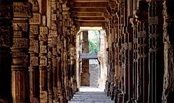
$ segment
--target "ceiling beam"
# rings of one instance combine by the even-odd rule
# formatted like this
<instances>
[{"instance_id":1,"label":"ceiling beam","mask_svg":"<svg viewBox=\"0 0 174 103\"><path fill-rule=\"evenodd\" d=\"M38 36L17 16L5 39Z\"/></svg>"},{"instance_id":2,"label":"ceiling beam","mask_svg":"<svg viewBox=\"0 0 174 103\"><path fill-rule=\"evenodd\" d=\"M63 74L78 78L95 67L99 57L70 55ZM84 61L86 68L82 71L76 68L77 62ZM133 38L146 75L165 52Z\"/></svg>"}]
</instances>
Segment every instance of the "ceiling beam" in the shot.
<instances>
[{"instance_id":1,"label":"ceiling beam","mask_svg":"<svg viewBox=\"0 0 174 103\"><path fill-rule=\"evenodd\" d=\"M104 7L102 8L73 8L72 11L75 12L80 12L87 13L85 12L89 13L100 12L104 13L102 12L106 12L106 8Z\"/></svg>"},{"instance_id":2,"label":"ceiling beam","mask_svg":"<svg viewBox=\"0 0 174 103\"><path fill-rule=\"evenodd\" d=\"M83 20L105 20L105 18L103 17L75 17L75 19L78 18L76 19Z\"/></svg>"},{"instance_id":3,"label":"ceiling beam","mask_svg":"<svg viewBox=\"0 0 174 103\"><path fill-rule=\"evenodd\" d=\"M103 17L104 15L104 14L100 12L92 13L91 12L89 13L77 12L72 14L74 15L72 16L77 17Z\"/></svg>"},{"instance_id":4,"label":"ceiling beam","mask_svg":"<svg viewBox=\"0 0 174 103\"><path fill-rule=\"evenodd\" d=\"M103 26L103 23L97 22L99 23L88 23L84 22L86 23L80 23L78 24L82 27L99 27Z\"/></svg>"},{"instance_id":5,"label":"ceiling beam","mask_svg":"<svg viewBox=\"0 0 174 103\"><path fill-rule=\"evenodd\" d=\"M108 21L104 20L81 20L78 19L74 21L83 22L95 23L100 22L104 23Z\"/></svg>"},{"instance_id":6,"label":"ceiling beam","mask_svg":"<svg viewBox=\"0 0 174 103\"><path fill-rule=\"evenodd\" d=\"M74 2L73 4L73 8L102 8L107 6L109 4L106 2Z\"/></svg>"},{"instance_id":7,"label":"ceiling beam","mask_svg":"<svg viewBox=\"0 0 174 103\"><path fill-rule=\"evenodd\" d=\"M69 0L68 3L69 1L72 2L108 2L110 0Z\"/></svg>"}]
</instances>

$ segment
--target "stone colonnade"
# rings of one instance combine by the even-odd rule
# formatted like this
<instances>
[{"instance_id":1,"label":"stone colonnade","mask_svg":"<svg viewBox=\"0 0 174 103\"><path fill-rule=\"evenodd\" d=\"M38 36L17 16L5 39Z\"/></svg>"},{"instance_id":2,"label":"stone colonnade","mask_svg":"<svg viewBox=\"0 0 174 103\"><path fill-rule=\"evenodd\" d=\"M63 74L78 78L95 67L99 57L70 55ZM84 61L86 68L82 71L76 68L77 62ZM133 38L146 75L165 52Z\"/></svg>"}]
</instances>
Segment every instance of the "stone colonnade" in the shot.
<instances>
[{"instance_id":1,"label":"stone colonnade","mask_svg":"<svg viewBox=\"0 0 174 103\"><path fill-rule=\"evenodd\" d=\"M76 65L75 61L76 55L75 49L76 41L76 36L79 26L71 16L71 9L66 5L68 1L64 0L1 0L0 3L0 70L0 103L29 103L27 102L35 103L66 103L73 95L77 90L77 84ZM108 46L107 50L108 58L107 60L108 76L106 83L105 92L115 101L119 103L130 103L134 102L141 103L172 103L174 96L174 83L173 85L174 75L173 69L174 67L174 52L173 48L174 42L174 14L173 10L174 0L111 0L108 2L109 8L106 9L108 14L107 22L103 26L106 31Z\"/></svg>"},{"instance_id":2,"label":"stone colonnade","mask_svg":"<svg viewBox=\"0 0 174 103\"><path fill-rule=\"evenodd\" d=\"M106 82L106 87L105 91L111 98L118 103L172 103L174 95L173 90L173 82L172 84L173 76L173 41L174 39L172 35L173 31L173 13L171 9L174 2L170 0L114 0L114 5L110 5L110 18L106 26L106 31L108 35L108 41L109 45L108 52L109 56L108 63L108 79Z\"/></svg>"},{"instance_id":3,"label":"stone colonnade","mask_svg":"<svg viewBox=\"0 0 174 103\"><path fill-rule=\"evenodd\" d=\"M1 75L0 86L0 102L3 103L30 103L66 103L73 95L77 90L75 71L76 66L75 63L75 39L78 28L74 24L73 20L70 16L69 9L66 5L66 1L58 0L25 0L4 1L0 2L0 50L1 53L0 58L3 62L2 62L0 70Z\"/></svg>"}]
</instances>

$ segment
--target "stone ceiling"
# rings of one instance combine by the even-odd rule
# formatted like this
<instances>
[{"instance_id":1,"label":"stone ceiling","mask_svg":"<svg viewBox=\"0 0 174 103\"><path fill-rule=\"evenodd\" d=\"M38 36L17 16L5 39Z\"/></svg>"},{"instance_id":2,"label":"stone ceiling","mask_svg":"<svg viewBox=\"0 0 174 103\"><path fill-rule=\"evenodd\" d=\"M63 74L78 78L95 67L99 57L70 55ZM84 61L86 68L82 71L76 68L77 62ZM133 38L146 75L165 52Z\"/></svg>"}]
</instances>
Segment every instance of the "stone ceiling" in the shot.
<instances>
[{"instance_id":1,"label":"stone ceiling","mask_svg":"<svg viewBox=\"0 0 174 103\"><path fill-rule=\"evenodd\" d=\"M76 25L81 26L81 27L84 26L88 27L101 26L103 27L107 22L108 21L110 16L110 12L115 8L117 4L117 0L68 0L67 5L70 9L71 15Z\"/></svg>"}]
</instances>

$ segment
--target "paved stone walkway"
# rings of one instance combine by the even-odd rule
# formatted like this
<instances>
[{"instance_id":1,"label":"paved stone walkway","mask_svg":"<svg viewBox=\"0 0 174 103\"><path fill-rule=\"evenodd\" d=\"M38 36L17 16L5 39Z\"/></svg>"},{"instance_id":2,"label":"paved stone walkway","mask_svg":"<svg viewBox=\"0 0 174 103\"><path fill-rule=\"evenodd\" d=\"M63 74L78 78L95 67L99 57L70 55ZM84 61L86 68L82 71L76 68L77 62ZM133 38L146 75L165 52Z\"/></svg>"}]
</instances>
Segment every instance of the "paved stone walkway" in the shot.
<instances>
[{"instance_id":1,"label":"paved stone walkway","mask_svg":"<svg viewBox=\"0 0 174 103\"><path fill-rule=\"evenodd\" d=\"M82 87L84 88L80 88L80 91L76 93L72 99L67 103L114 103L114 101L111 101L110 97L107 97L104 92L103 92L100 90L96 88L92 88L88 87L86 88Z\"/></svg>"}]
</instances>

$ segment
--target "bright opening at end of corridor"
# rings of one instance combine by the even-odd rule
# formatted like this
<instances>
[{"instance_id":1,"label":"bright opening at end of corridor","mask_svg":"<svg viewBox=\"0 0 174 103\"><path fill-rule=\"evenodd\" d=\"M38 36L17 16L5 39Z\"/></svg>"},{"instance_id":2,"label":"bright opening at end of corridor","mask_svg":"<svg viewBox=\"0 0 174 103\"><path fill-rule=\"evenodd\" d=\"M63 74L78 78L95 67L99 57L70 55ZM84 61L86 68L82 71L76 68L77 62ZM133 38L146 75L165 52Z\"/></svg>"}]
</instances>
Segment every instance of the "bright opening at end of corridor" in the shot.
<instances>
[{"instance_id":1,"label":"bright opening at end of corridor","mask_svg":"<svg viewBox=\"0 0 174 103\"><path fill-rule=\"evenodd\" d=\"M76 36L76 52L77 56L76 63L76 74L78 89L79 87L81 91L91 91L89 90L96 91L104 91L106 79L107 77L107 50L106 52L107 44L106 33L104 29L101 27L80 27L80 29Z\"/></svg>"}]
</instances>

